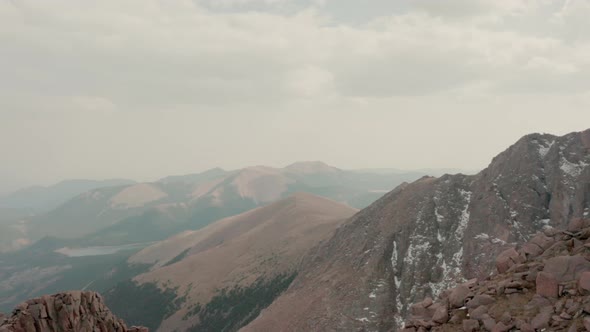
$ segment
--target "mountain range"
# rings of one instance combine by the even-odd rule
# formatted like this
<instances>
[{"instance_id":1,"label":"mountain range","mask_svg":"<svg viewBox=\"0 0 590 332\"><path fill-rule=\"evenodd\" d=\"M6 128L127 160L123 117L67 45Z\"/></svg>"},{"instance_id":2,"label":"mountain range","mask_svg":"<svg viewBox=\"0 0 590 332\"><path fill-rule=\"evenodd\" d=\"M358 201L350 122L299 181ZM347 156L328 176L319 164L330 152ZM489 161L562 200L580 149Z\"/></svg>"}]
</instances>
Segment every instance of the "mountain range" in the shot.
<instances>
[{"instance_id":1,"label":"mountain range","mask_svg":"<svg viewBox=\"0 0 590 332\"><path fill-rule=\"evenodd\" d=\"M135 183L96 188L79 194L50 211L14 220L0 225L0 250L7 252L0 256L0 309L8 310L22 300L48 293L83 288L104 292L123 279L129 278L146 269L150 264L136 264L129 268L125 261L133 253L153 243L182 232L197 230L215 221L284 199L299 191L323 196L356 207L363 207L403 181L419 178L424 174L409 172L399 173L342 170L319 162L299 162L283 168L257 166L231 171L213 169L202 173L167 177L151 183Z\"/></svg>"},{"instance_id":2,"label":"mountain range","mask_svg":"<svg viewBox=\"0 0 590 332\"><path fill-rule=\"evenodd\" d=\"M0 243L0 248L7 250L18 248L47 236L65 239L77 239L69 245L116 245L159 240L184 230L202 227L215 220L240 213L261 205L273 202L296 192L308 192L324 196L358 208L364 207L401 182L416 179L424 174L411 172L399 173L371 173L367 171L346 171L318 162L299 162L283 168L256 166L233 171L225 171L218 168L196 174L167 177L153 183L135 183L97 188L80 193L50 211L1 225L12 235ZM19 207L23 199L34 190L30 189L8 196L19 198L14 205L8 205L9 199L5 201L6 206ZM43 193L58 192L63 199L62 188L83 188L63 183L46 189ZM36 194L32 194L31 201L36 202Z\"/></svg>"},{"instance_id":3,"label":"mountain range","mask_svg":"<svg viewBox=\"0 0 590 332\"><path fill-rule=\"evenodd\" d=\"M58 291L61 286L100 291L115 314L131 324L143 325L158 331L397 331L407 323L418 330L430 323L410 319L419 313L431 320L429 299L451 300L453 289L467 289L462 300L468 301L499 271L522 265L538 247L554 255L565 254L538 243L538 234L552 233L555 242L582 250L583 235L566 232L590 215L590 130L563 135L529 134L492 159L488 167L474 175L446 174L439 177L425 176L400 183L401 175L344 171L318 162L294 164L284 168L257 166L229 172L218 169L199 174L168 177L155 182L96 189L80 195L50 213L30 219L25 226L34 225L32 233L41 240L21 250L0 256L0 305L10 306L25 298ZM476 331L486 322L472 321L461 316L454 321L437 325L443 331L451 331L463 323L463 330ZM56 229L68 230L67 239L46 236ZM82 216L96 218L80 229L74 229ZM447 318L461 314L462 307L447 307ZM88 250L115 250L109 255L85 255ZM513 321L492 311L489 316L506 324ZM559 320L551 317L547 322L561 324ZM83 244L97 246L81 248ZM525 261L518 260L521 252Z\"/></svg>"},{"instance_id":4,"label":"mountain range","mask_svg":"<svg viewBox=\"0 0 590 332\"><path fill-rule=\"evenodd\" d=\"M183 280L197 280L211 268L200 270L197 265L187 268L180 267L193 259L197 262L199 249L188 249L182 245L173 250L166 246L170 254L158 260L158 246L182 241L171 240L155 244L132 257L128 262L151 265L150 270L137 276L122 289L116 287L106 295L107 303L124 303L130 289L134 292L150 289L151 296L156 296L167 310L160 313L161 321L150 321L148 325L159 330L202 331L200 322L212 316L228 324L218 330L275 331L373 330L380 331L395 330L403 325L412 304L428 297L435 298L446 289L472 278L486 278L494 269L496 256L504 250L524 243L537 232L549 227L564 228L573 219L590 215L590 153L590 130L560 137L544 134L527 135L493 159L488 167L475 175L444 175L438 178L426 176L414 182L402 184L336 227L333 234L305 252L299 263L293 266L292 273L274 281L282 286L263 304L250 304L261 312L254 320L250 315L235 317L221 308L232 308L231 303L241 303L258 288L243 288L234 280L236 291L226 284L208 301L209 296L199 297L198 285L180 281L176 274ZM140 318L155 315L140 311L128 316L115 305L114 312L135 323L143 323ZM272 275L273 267L268 267L265 272ZM225 243L212 241L222 248ZM205 252L219 249L205 247ZM186 290L197 287L194 294ZM265 289L275 289L263 283Z\"/></svg>"},{"instance_id":5,"label":"mountain range","mask_svg":"<svg viewBox=\"0 0 590 332\"><path fill-rule=\"evenodd\" d=\"M41 212L50 210L64 203L73 197L90 190L102 187L125 185L133 184L136 181L124 179L96 180L77 179L73 180L66 180L47 187L39 186L28 187L0 197L0 209L27 210L33 212Z\"/></svg>"}]
</instances>

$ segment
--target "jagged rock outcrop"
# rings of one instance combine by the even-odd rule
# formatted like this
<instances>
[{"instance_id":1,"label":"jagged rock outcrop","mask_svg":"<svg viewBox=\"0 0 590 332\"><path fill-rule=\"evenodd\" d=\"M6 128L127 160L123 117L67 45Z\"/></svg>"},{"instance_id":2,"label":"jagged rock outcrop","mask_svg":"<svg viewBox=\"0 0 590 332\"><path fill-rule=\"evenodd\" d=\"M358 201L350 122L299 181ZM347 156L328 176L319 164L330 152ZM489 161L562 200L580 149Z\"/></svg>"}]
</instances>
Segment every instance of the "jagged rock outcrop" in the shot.
<instances>
[{"instance_id":1,"label":"jagged rock outcrop","mask_svg":"<svg viewBox=\"0 0 590 332\"><path fill-rule=\"evenodd\" d=\"M429 297L411 306L411 317L405 324L404 332L431 331L524 331L565 331L569 332L590 331L590 219L576 218L567 230L561 231L549 227L535 236L517 250L510 248L497 258L497 273L483 280L474 279L441 293L438 300L434 301Z\"/></svg>"},{"instance_id":2,"label":"jagged rock outcrop","mask_svg":"<svg viewBox=\"0 0 590 332\"><path fill-rule=\"evenodd\" d=\"M57 332L65 331L88 332L148 332L148 328L140 327L135 327L128 328L124 322L113 315L105 305L103 299L98 293L92 292L74 291L70 292L44 296L26 301L15 308L11 316L3 318L0 314L0 332Z\"/></svg>"},{"instance_id":3,"label":"jagged rock outcrop","mask_svg":"<svg viewBox=\"0 0 590 332\"><path fill-rule=\"evenodd\" d=\"M447 288L476 277L485 278L495 267L496 256L504 250L526 241L545 226L565 227L572 218L588 216L590 209L590 130L558 137L546 134L529 134L493 159L488 167L476 175L445 175L439 178L425 177L413 183L402 185L359 213L337 231L333 238L317 247L302 263L301 271L288 290L246 327L244 331L287 330L301 331L342 330L362 330L389 331L401 326L410 308L410 304L429 296L434 298Z\"/></svg>"}]
</instances>

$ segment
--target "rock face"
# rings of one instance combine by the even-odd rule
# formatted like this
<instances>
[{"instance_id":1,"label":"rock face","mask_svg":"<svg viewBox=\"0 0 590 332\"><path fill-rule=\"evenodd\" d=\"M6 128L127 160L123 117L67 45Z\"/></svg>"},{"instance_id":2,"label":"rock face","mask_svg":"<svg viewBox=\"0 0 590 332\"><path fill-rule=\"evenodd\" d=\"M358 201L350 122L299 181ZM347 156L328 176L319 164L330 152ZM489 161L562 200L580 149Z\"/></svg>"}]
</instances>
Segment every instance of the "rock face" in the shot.
<instances>
[{"instance_id":1,"label":"rock face","mask_svg":"<svg viewBox=\"0 0 590 332\"><path fill-rule=\"evenodd\" d=\"M148 328L138 327L128 328L123 321L114 316L104 304L102 297L94 292L73 291L32 299L17 306L10 317L3 317L0 313L0 332L50 332L65 331L92 332L96 331L105 332L148 332Z\"/></svg>"},{"instance_id":2,"label":"rock face","mask_svg":"<svg viewBox=\"0 0 590 332\"><path fill-rule=\"evenodd\" d=\"M538 330L575 332L580 331L590 331L590 294L588 290L590 286L590 219L579 219L578 229L570 227L570 231L557 231L549 228L545 230L550 236L540 233L532 240L524 245L517 252L521 260L505 271L498 268L498 273L479 281L475 280L442 293L438 300L433 302L430 298L413 305L410 319L406 321L403 331L407 332L426 331L533 331ZM545 240L546 248L533 255L529 254L526 249L529 245L534 244L540 236ZM449 308L436 316L429 308Z\"/></svg>"},{"instance_id":3,"label":"rock face","mask_svg":"<svg viewBox=\"0 0 590 332\"><path fill-rule=\"evenodd\" d=\"M439 178L425 177L411 184L402 185L359 213L337 231L333 238L317 247L304 261L299 274L289 289L243 330L250 331L279 330L391 330L401 326L410 309L410 304L429 296L435 299L445 289L472 278L485 278L497 265L505 271L523 262L509 250L497 263L496 257L502 252L526 241L546 226L566 228L569 223L589 215L590 207L590 130L580 133L573 133L560 137L543 134L533 134L526 136L492 160L488 167L476 175L445 175ZM528 255L547 249L548 240L539 236L527 249Z\"/></svg>"}]
</instances>

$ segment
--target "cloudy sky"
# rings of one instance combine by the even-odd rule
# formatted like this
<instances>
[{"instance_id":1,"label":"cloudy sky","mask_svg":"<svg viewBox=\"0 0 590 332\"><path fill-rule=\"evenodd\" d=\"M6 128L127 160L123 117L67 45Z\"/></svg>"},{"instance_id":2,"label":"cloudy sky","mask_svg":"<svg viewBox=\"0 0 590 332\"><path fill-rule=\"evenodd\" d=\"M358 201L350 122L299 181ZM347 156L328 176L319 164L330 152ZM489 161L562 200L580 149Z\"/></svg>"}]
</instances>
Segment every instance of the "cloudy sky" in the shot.
<instances>
[{"instance_id":1,"label":"cloudy sky","mask_svg":"<svg viewBox=\"0 0 590 332\"><path fill-rule=\"evenodd\" d=\"M322 160L342 168L391 167L404 169L446 167L477 170L488 164L492 157L527 132L547 132L559 134L590 128L590 1L464 0L109 0L7 0L0 3L0 192L31 184L46 184L67 178L96 178L125 177L147 181L164 175L195 172L216 166L231 168L260 164L280 166L299 160Z\"/></svg>"}]
</instances>

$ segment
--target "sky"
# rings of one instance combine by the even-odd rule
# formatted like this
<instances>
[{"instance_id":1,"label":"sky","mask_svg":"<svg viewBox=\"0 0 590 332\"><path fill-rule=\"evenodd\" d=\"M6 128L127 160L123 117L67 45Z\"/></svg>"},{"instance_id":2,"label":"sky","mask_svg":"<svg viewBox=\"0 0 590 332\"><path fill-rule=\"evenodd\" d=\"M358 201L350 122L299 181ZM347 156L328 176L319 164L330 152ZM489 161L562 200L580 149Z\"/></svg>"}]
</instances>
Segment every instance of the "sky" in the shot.
<instances>
[{"instance_id":1,"label":"sky","mask_svg":"<svg viewBox=\"0 0 590 332\"><path fill-rule=\"evenodd\" d=\"M299 160L321 160L341 168L435 168L482 169L496 155L525 134L536 132L563 134L590 128L590 1L468 0L105 0L6 0L0 2L0 193L35 184L47 184L71 178L155 180L166 175L192 173L218 166L231 169L252 165L283 166Z\"/></svg>"}]
</instances>

